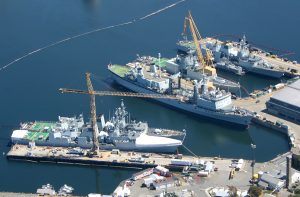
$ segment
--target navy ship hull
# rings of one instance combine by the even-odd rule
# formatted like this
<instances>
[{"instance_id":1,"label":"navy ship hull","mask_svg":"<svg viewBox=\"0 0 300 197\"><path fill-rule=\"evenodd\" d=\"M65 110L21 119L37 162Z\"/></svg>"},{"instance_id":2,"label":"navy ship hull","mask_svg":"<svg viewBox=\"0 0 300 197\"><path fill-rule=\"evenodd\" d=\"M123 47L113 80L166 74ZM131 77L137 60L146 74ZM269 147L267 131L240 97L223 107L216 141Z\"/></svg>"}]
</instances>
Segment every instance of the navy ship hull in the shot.
<instances>
[{"instance_id":1,"label":"navy ship hull","mask_svg":"<svg viewBox=\"0 0 300 197\"><path fill-rule=\"evenodd\" d=\"M184 103L180 101L176 100L160 99L152 99L167 106L175 109L178 110L190 113L196 116L206 117L209 118L222 121L228 123L232 124L237 126L248 127L251 121L252 117L253 116L244 116L237 114L222 112L213 111L198 107L198 106L192 104ZM157 92L147 89L123 78L119 76L110 70L116 83L117 83L125 88L134 92L141 93L153 94L157 94Z\"/></svg>"},{"instance_id":2,"label":"navy ship hull","mask_svg":"<svg viewBox=\"0 0 300 197\"><path fill-rule=\"evenodd\" d=\"M280 78L284 76L284 72L279 70L271 69L255 66L253 65L254 63L247 62L247 61L240 60L236 63L239 67L240 66L246 70L248 72L254 73L260 75L275 78Z\"/></svg>"},{"instance_id":3,"label":"navy ship hull","mask_svg":"<svg viewBox=\"0 0 300 197\"><path fill-rule=\"evenodd\" d=\"M253 67L248 71L259 75L275 78L280 78L284 76L284 72L273 70L269 70Z\"/></svg>"}]
</instances>

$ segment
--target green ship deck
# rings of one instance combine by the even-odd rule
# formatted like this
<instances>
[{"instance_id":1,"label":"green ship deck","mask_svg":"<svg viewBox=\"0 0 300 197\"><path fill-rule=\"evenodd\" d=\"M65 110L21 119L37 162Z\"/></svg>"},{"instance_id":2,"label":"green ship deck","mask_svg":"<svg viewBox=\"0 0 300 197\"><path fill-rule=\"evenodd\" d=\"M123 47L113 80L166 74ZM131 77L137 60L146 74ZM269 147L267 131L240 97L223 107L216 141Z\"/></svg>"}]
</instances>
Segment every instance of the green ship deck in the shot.
<instances>
[{"instance_id":1,"label":"green ship deck","mask_svg":"<svg viewBox=\"0 0 300 197\"><path fill-rule=\"evenodd\" d=\"M160 67L163 67L161 68L166 67L166 64L169 59L165 58L161 58L160 61ZM154 58L152 62L153 63L158 66L159 64L159 59L158 58Z\"/></svg>"},{"instance_id":2,"label":"green ship deck","mask_svg":"<svg viewBox=\"0 0 300 197\"><path fill-rule=\"evenodd\" d=\"M31 141L35 141L40 140L44 141L45 140L49 137L49 132L47 131L51 130L55 127L56 123L55 122L41 121L36 121L33 123L29 124L26 128L28 131L27 136L26 134L25 138Z\"/></svg>"},{"instance_id":3,"label":"green ship deck","mask_svg":"<svg viewBox=\"0 0 300 197\"><path fill-rule=\"evenodd\" d=\"M29 131L38 132L44 131L47 130L54 128L54 127L56 123L54 122L38 121L36 121L29 129Z\"/></svg>"},{"instance_id":4,"label":"green ship deck","mask_svg":"<svg viewBox=\"0 0 300 197\"><path fill-rule=\"evenodd\" d=\"M196 48L195 43L193 42L178 42L177 44L180 46L187 48L189 48L193 50L197 49Z\"/></svg>"},{"instance_id":5,"label":"green ship deck","mask_svg":"<svg viewBox=\"0 0 300 197\"><path fill-rule=\"evenodd\" d=\"M112 72L121 77L124 77L127 72L129 72L130 68L131 67L119 65L113 64L115 65L110 66L110 68L109 68Z\"/></svg>"},{"instance_id":6,"label":"green ship deck","mask_svg":"<svg viewBox=\"0 0 300 197\"><path fill-rule=\"evenodd\" d=\"M127 66L117 65L119 64L113 64L115 65L111 65L109 68L110 71L121 77L124 77L126 73L128 73L130 71L131 67ZM160 65L162 68L166 67L166 64L169 59L165 58L161 58L159 63L159 61L158 58L153 58L152 64L153 62L156 65Z\"/></svg>"},{"instance_id":7,"label":"green ship deck","mask_svg":"<svg viewBox=\"0 0 300 197\"><path fill-rule=\"evenodd\" d=\"M35 132L37 131L33 132L29 131L26 136L25 138L31 141L35 141L40 140L44 141L48 138L49 134L48 132Z\"/></svg>"}]
</instances>

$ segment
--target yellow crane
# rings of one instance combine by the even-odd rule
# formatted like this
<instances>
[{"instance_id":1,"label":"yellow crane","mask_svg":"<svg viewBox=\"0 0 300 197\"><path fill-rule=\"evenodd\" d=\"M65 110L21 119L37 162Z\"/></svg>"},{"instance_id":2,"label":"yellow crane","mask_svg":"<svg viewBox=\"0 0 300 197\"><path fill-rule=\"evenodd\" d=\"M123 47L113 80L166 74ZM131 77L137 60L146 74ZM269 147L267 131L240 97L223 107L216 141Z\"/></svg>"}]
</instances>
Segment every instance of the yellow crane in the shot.
<instances>
[{"instance_id":1,"label":"yellow crane","mask_svg":"<svg viewBox=\"0 0 300 197\"><path fill-rule=\"evenodd\" d=\"M189 28L192 35L196 50L197 58L202 67L202 71L203 73L207 73L211 75L215 75L216 73L215 67L214 69L212 66L212 55L210 51L205 47L206 52L206 56L204 59L201 49L200 45L201 47L202 38L198 29L194 21L190 11L189 12L187 17L185 17L184 23L184 27L183 34L186 34L186 29L188 24L189 26Z\"/></svg>"},{"instance_id":2,"label":"yellow crane","mask_svg":"<svg viewBox=\"0 0 300 197\"><path fill-rule=\"evenodd\" d=\"M91 121L93 133L93 146L92 151L95 152L95 150L98 154L99 149L98 132L98 128L96 116L96 107L95 96L93 87L92 83L90 79L90 73L86 73L86 80L87 84L88 92L90 96L90 103L91 117Z\"/></svg>"},{"instance_id":3,"label":"yellow crane","mask_svg":"<svg viewBox=\"0 0 300 197\"><path fill-rule=\"evenodd\" d=\"M170 95L158 94L151 94L137 93L127 92L99 91L94 91L92 83L90 77L90 73L86 73L86 81L88 90L70 89L65 88L61 88L58 90L62 93L66 93L85 94L90 95L90 100L91 120L91 124L93 131L93 143L92 152L98 154L99 149L98 134L98 129L96 115L96 109L95 96L114 96L135 97L145 98L166 99L176 99L180 100L180 98L175 96Z\"/></svg>"}]
</instances>

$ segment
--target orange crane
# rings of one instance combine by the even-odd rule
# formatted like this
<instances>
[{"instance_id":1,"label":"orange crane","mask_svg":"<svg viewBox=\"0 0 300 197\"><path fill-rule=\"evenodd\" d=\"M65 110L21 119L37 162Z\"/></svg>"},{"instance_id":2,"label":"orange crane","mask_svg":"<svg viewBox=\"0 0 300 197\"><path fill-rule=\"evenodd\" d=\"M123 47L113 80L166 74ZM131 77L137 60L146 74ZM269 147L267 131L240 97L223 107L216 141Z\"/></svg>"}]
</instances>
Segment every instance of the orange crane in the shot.
<instances>
[{"instance_id":1,"label":"orange crane","mask_svg":"<svg viewBox=\"0 0 300 197\"><path fill-rule=\"evenodd\" d=\"M86 81L88 90L70 89L65 88L61 88L58 90L62 93L68 93L85 94L90 95L90 100L91 120L91 124L93 131L93 143L92 152L96 154L98 154L99 149L98 134L99 132L97 124L96 115L96 107L95 96L115 96L136 97L145 98L166 99L176 99L180 100L180 98L175 96L170 95L158 94L148 94L140 93L122 92L102 91L94 91L92 83L90 77L90 73L86 73Z\"/></svg>"},{"instance_id":2,"label":"orange crane","mask_svg":"<svg viewBox=\"0 0 300 197\"><path fill-rule=\"evenodd\" d=\"M189 26L189 28L192 35L196 50L197 58L202 67L202 72L204 73L208 73L211 75L215 75L216 73L215 67L214 69L212 66L212 55L210 51L210 50L205 47L206 55L205 59L204 57L201 50L201 44L202 38L198 29L194 21L190 11L189 12L187 17L185 17L184 23L184 27L183 34L187 35L186 34L186 29L188 24Z\"/></svg>"}]
</instances>

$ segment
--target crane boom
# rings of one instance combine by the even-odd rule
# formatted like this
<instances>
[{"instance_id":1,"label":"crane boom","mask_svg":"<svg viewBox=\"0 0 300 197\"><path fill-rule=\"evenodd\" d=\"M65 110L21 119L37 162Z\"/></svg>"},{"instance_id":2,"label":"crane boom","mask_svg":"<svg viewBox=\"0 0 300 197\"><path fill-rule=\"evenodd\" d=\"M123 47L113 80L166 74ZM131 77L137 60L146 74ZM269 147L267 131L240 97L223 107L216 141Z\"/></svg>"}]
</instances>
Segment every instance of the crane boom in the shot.
<instances>
[{"instance_id":1,"label":"crane boom","mask_svg":"<svg viewBox=\"0 0 300 197\"><path fill-rule=\"evenodd\" d=\"M200 33L194 21L190 11L189 12L187 17L185 17L184 25L184 29L183 33L186 34L186 32L187 24L188 24L192 35L196 50L197 58L199 62L202 66L202 70L204 74L206 68L212 66L212 55L210 51L205 46L206 55L205 59L204 56L201 50L201 44L202 38Z\"/></svg>"},{"instance_id":2,"label":"crane boom","mask_svg":"<svg viewBox=\"0 0 300 197\"><path fill-rule=\"evenodd\" d=\"M116 96L133 97L148 98L167 99L176 99L180 100L180 98L175 96L170 95L154 94L135 93L129 92L110 91L94 91L91 93L88 91L76 89L73 89L61 88L58 90L62 92L60 93L67 93L86 94L93 94L97 96Z\"/></svg>"},{"instance_id":3,"label":"crane boom","mask_svg":"<svg viewBox=\"0 0 300 197\"><path fill-rule=\"evenodd\" d=\"M194 43L200 47L202 43L201 43L203 39L201 35L191 14L191 12L189 12L189 16L191 20L194 27L195 31L197 35L198 41ZM212 63L213 57L211 51L206 47L202 47L205 49L206 55L205 59L204 59L206 63L206 66L212 66L213 62ZM201 50L200 51L201 53Z\"/></svg>"},{"instance_id":4,"label":"crane boom","mask_svg":"<svg viewBox=\"0 0 300 197\"><path fill-rule=\"evenodd\" d=\"M188 17L185 18L184 31L185 33L186 31L186 27L188 23L192 34L193 39L195 44L197 56L198 60L202 67L203 72L204 74L204 68L206 67L206 63L203 57L203 55L201 51L200 47L198 43L199 38L198 36L200 35L198 31L195 27L193 19L190 12L189 13Z\"/></svg>"}]
</instances>

